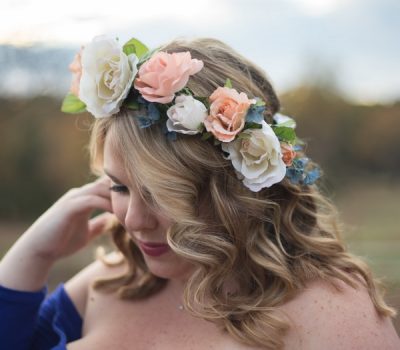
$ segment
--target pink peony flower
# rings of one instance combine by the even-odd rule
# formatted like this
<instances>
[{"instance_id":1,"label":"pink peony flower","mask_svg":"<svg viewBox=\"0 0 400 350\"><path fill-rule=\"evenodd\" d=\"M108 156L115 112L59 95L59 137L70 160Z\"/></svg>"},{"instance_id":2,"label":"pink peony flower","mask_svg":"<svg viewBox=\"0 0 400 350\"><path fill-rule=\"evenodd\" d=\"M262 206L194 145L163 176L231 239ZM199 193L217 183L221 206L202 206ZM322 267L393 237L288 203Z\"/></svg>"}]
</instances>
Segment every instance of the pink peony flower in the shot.
<instances>
[{"instance_id":1,"label":"pink peony flower","mask_svg":"<svg viewBox=\"0 0 400 350\"><path fill-rule=\"evenodd\" d=\"M202 69L204 64L201 60L192 59L190 52L171 53L161 52L157 52L147 61L140 67L137 78L135 79L134 86L141 94L144 99L150 102L167 103L171 102L174 98L176 93L185 87L189 79L190 75L194 75Z\"/></svg>"},{"instance_id":2,"label":"pink peony flower","mask_svg":"<svg viewBox=\"0 0 400 350\"><path fill-rule=\"evenodd\" d=\"M286 166L291 166L294 158L296 157L296 153L293 149L291 145L281 142L283 143L280 143L282 155L282 159Z\"/></svg>"},{"instance_id":3,"label":"pink peony flower","mask_svg":"<svg viewBox=\"0 0 400 350\"><path fill-rule=\"evenodd\" d=\"M77 97L79 97L80 82L82 74L82 71L81 56L83 49L83 45L81 49L75 56L74 59L70 65L69 64L69 69L72 73L73 74L70 88L70 92Z\"/></svg>"},{"instance_id":4,"label":"pink peony flower","mask_svg":"<svg viewBox=\"0 0 400 350\"><path fill-rule=\"evenodd\" d=\"M245 118L250 105L256 103L255 99L250 100L245 93L239 93L234 89L226 87L218 87L210 97L211 106L210 107L210 113L204 122L207 131L212 133L219 141L226 142L232 141L239 132L243 129L245 122Z\"/></svg>"}]
</instances>

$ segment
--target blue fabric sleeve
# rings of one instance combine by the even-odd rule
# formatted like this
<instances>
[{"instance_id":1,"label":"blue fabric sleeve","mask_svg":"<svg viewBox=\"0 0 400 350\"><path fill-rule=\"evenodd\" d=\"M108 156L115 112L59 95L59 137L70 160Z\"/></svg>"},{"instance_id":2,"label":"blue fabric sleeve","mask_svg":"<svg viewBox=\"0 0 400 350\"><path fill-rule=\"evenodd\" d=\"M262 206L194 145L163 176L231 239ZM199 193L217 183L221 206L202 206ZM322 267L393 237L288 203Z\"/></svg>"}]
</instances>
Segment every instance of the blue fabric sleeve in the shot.
<instances>
[{"instance_id":1,"label":"blue fabric sleeve","mask_svg":"<svg viewBox=\"0 0 400 350\"><path fill-rule=\"evenodd\" d=\"M17 349L15 350L29 349L29 345L31 344L35 330L36 319L40 306L46 295L47 291L47 286L43 287L40 291L34 292L17 291L0 286L0 337L1 347L5 349Z\"/></svg>"},{"instance_id":2,"label":"blue fabric sleeve","mask_svg":"<svg viewBox=\"0 0 400 350\"><path fill-rule=\"evenodd\" d=\"M47 286L36 292L17 291L0 286L0 344L2 349L23 350L65 350L67 343L81 338L82 324L82 320L73 303L64 288L64 284L60 283L54 291L45 299L47 291Z\"/></svg>"}]
</instances>

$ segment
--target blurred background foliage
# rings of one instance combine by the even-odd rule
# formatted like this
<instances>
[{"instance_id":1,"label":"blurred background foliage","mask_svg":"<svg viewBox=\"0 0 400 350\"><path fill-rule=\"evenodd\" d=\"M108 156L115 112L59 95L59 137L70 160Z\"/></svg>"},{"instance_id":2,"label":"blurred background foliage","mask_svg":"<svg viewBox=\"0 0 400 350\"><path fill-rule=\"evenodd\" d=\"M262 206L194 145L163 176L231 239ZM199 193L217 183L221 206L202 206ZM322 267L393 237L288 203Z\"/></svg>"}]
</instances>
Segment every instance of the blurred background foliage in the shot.
<instances>
[{"instance_id":1,"label":"blurred background foliage","mask_svg":"<svg viewBox=\"0 0 400 350\"><path fill-rule=\"evenodd\" d=\"M1 177L0 192L0 218L4 220L21 221L31 220L41 213L62 193L70 187L79 185L88 180L88 155L85 148L88 141L89 117L85 116L66 115L60 112L60 100L49 97L37 97L29 99L0 99L1 108L0 125L0 136L3 144L0 151Z\"/></svg>"},{"instance_id":2,"label":"blurred background foliage","mask_svg":"<svg viewBox=\"0 0 400 350\"><path fill-rule=\"evenodd\" d=\"M33 220L68 188L79 185L90 179L87 147L91 118L88 114L74 115L66 115L60 112L60 99L44 96L24 99L18 98L0 98L0 136L1 140L0 157L1 170L0 175L0 220ZM400 140L399 136L400 124L400 101L390 105L357 105L346 99L329 86L315 84L303 85L280 96L282 104L281 112L294 117L297 122L297 135L307 142L307 154L321 165L325 173L324 181L334 190L340 190L352 183L370 181L376 185L400 180Z\"/></svg>"},{"instance_id":3,"label":"blurred background foliage","mask_svg":"<svg viewBox=\"0 0 400 350\"><path fill-rule=\"evenodd\" d=\"M398 226L400 214L400 137L400 101L392 104L359 105L346 98L326 79L308 79L306 83L301 84L296 88L281 95L282 113L293 116L298 123L297 134L308 143L307 154L321 165L324 171L323 186L328 195L337 204L346 228L344 236L351 250L365 259L379 277L383 278L388 287L388 302L399 309L400 303L400 239ZM61 100L53 97L40 96L29 98L0 98L0 234L1 240L0 257L4 254L31 222L53 203L56 199L71 187L79 186L91 179L87 147L91 118L87 115L66 115L60 112ZM99 244L107 244L107 237L101 237L77 254L58 263L49 279L50 289L69 278L86 264L93 260L94 248ZM398 331L400 327L397 317L395 324Z\"/></svg>"}]
</instances>

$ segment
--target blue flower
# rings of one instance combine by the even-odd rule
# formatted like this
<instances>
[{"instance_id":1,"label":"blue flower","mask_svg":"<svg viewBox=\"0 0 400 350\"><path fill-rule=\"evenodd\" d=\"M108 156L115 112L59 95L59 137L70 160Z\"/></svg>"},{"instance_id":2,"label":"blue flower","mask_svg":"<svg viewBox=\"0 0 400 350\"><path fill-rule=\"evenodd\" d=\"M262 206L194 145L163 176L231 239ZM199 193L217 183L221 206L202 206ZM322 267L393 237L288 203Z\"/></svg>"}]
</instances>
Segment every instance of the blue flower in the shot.
<instances>
[{"instance_id":1,"label":"blue flower","mask_svg":"<svg viewBox=\"0 0 400 350\"><path fill-rule=\"evenodd\" d=\"M306 175L303 182L304 182L305 185L310 185L314 184L317 179L321 176L320 170L317 166L310 171L306 172Z\"/></svg>"},{"instance_id":2,"label":"blue flower","mask_svg":"<svg viewBox=\"0 0 400 350\"><path fill-rule=\"evenodd\" d=\"M160 112L154 103L146 103L145 108L147 111L146 115L142 115L138 117L139 125L140 128L146 128L151 126L152 125L157 123L160 119ZM144 100L140 97L143 101L137 101L141 104L145 104L143 102Z\"/></svg>"},{"instance_id":3,"label":"blue flower","mask_svg":"<svg viewBox=\"0 0 400 350\"><path fill-rule=\"evenodd\" d=\"M175 132L169 132L166 134L169 141L176 141L177 137L177 133Z\"/></svg>"},{"instance_id":4,"label":"blue flower","mask_svg":"<svg viewBox=\"0 0 400 350\"><path fill-rule=\"evenodd\" d=\"M157 108L154 103L149 103L147 107L148 111L148 115L151 120L155 122L160 120L160 113L158 109Z\"/></svg>"},{"instance_id":5,"label":"blue flower","mask_svg":"<svg viewBox=\"0 0 400 350\"><path fill-rule=\"evenodd\" d=\"M293 151L297 152L302 151L303 151L303 147L299 144L297 144L293 146Z\"/></svg>"},{"instance_id":6,"label":"blue flower","mask_svg":"<svg viewBox=\"0 0 400 350\"><path fill-rule=\"evenodd\" d=\"M304 171L305 168L309 161L310 160L306 157L301 157L303 158L297 158L293 160L292 166L298 170L303 171Z\"/></svg>"},{"instance_id":7,"label":"blue flower","mask_svg":"<svg viewBox=\"0 0 400 350\"><path fill-rule=\"evenodd\" d=\"M298 158L294 159L292 165L286 169L286 175L290 181L294 184L298 184L311 185L315 183L315 182L321 175L320 169L315 165L311 170L305 169L309 163L309 158L304 157L302 158Z\"/></svg>"},{"instance_id":8,"label":"blue flower","mask_svg":"<svg viewBox=\"0 0 400 350\"><path fill-rule=\"evenodd\" d=\"M249 109L248 110L246 117L246 122L255 123L261 123L263 119L264 121L263 113L265 110L265 106L261 105L251 105Z\"/></svg>"},{"instance_id":9,"label":"blue flower","mask_svg":"<svg viewBox=\"0 0 400 350\"><path fill-rule=\"evenodd\" d=\"M286 170L286 175L292 184L299 184L302 180L303 175L303 171L292 167L288 167Z\"/></svg>"},{"instance_id":10,"label":"blue flower","mask_svg":"<svg viewBox=\"0 0 400 350\"><path fill-rule=\"evenodd\" d=\"M163 132L167 137L169 141L176 141L177 137L177 133L174 131L169 131L165 122L165 124L162 125L162 130Z\"/></svg>"},{"instance_id":11,"label":"blue flower","mask_svg":"<svg viewBox=\"0 0 400 350\"><path fill-rule=\"evenodd\" d=\"M149 102L145 100L142 96L138 96L137 101L138 103L146 106L150 103Z\"/></svg>"},{"instance_id":12,"label":"blue flower","mask_svg":"<svg viewBox=\"0 0 400 350\"><path fill-rule=\"evenodd\" d=\"M143 129L144 128L150 127L153 124L151 119L146 116L139 116L138 118L137 116L139 123L139 127Z\"/></svg>"}]
</instances>

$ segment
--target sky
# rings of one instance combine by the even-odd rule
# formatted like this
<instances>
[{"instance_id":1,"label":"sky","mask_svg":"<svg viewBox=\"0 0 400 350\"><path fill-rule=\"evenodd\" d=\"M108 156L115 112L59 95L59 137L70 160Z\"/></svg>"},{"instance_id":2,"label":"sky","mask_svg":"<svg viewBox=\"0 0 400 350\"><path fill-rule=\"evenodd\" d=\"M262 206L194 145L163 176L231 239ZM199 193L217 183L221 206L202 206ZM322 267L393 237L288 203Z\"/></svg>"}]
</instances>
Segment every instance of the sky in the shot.
<instances>
[{"instance_id":1,"label":"sky","mask_svg":"<svg viewBox=\"0 0 400 350\"><path fill-rule=\"evenodd\" d=\"M108 1L70 0L66 1L44 0L2 0L0 7L0 44L28 47L37 44L48 47L72 48L78 50L81 45L87 43L96 35L103 34L119 37L121 43L135 36L152 48L177 37L190 37L209 36L222 40L266 70L278 92L282 93L323 72L345 94L360 103L392 102L400 99L400 0L394 0L172 0L132 1L116 0Z\"/></svg>"}]
</instances>

